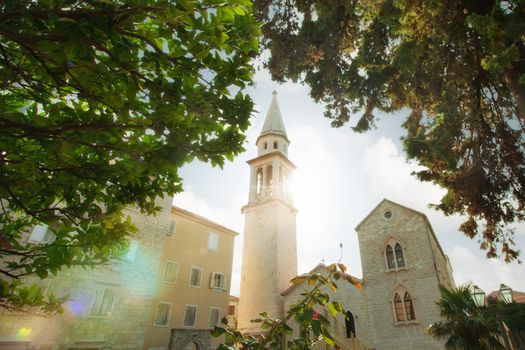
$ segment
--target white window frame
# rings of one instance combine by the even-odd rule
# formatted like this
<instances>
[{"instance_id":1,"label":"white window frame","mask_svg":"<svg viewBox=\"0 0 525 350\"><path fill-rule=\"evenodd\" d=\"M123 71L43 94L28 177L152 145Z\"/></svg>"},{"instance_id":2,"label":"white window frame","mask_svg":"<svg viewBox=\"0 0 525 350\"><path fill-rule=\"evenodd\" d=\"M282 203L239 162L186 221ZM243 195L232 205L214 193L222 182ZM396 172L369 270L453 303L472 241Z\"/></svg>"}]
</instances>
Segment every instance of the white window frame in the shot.
<instances>
[{"instance_id":1,"label":"white window frame","mask_svg":"<svg viewBox=\"0 0 525 350\"><path fill-rule=\"evenodd\" d=\"M39 224L32 227L31 234L28 239L28 243L39 244L49 244L53 242L56 238L56 237L49 227L48 225L43 224Z\"/></svg>"},{"instance_id":2,"label":"white window frame","mask_svg":"<svg viewBox=\"0 0 525 350\"><path fill-rule=\"evenodd\" d=\"M209 232L208 235L208 241L207 246L209 251L214 251L214 252L218 251L219 241L219 234L215 232Z\"/></svg>"},{"instance_id":3,"label":"white window frame","mask_svg":"<svg viewBox=\"0 0 525 350\"><path fill-rule=\"evenodd\" d=\"M166 260L163 276L163 279L164 283L175 284L177 283L180 266L180 265L178 262L170 260ZM174 282L166 279L166 275L169 263L177 266L177 271Z\"/></svg>"},{"instance_id":4,"label":"white window frame","mask_svg":"<svg viewBox=\"0 0 525 350\"><path fill-rule=\"evenodd\" d=\"M188 285L193 288L201 288L202 284L203 268L198 266L192 266L190 269L190 273L189 278ZM193 285L192 282L193 269L201 271L200 272L200 276L198 285Z\"/></svg>"},{"instance_id":5,"label":"white window frame","mask_svg":"<svg viewBox=\"0 0 525 350\"><path fill-rule=\"evenodd\" d=\"M220 307L216 307L212 306L209 310L208 324L208 328L212 329L220 323L221 319L221 311ZM212 325L211 323L212 319L212 311L216 310L218 314L216 323Z\"/></svg>"},{"instance_id":6,"label":"white window frame","mask_svg":"<svg viewBox=\"0 0 525 350\"><path fill-rule=\"evenodd\" d=\"M196 327L197 323L198 306L193 304L186 304L185 307L183 317L183 323L182 321L183 327L192 328ZM185 321L186 321L186 316L189 307L194 307L195 309L195 315L193 325L187 325Z\"/></svg>"},{"instance_id":7,"label":"white window frame","mask_svg":"<svg viewBox=\"0 0 525 350\"><path fill-rule=\"evenodd\" d=\"M173 305L173 303L171 302L163 301L159 301L157 304L155 315L153 322L153 326L156 327L168 327L170 326L171 318L171 313ZM166 324L160 324L156 323L159 310L159 307L161 304L166 305L168 305L168 315Z\"/></svg>"},{"instance_id":8,"label":"white window frame","mask_svg":"<svg viewBox=\"0 0 525 350\"><path fill-rule=\"evenodd\" d=\"M132 262L135 261L137 254L139 245L139 241L135 239L129 239L129 245L128 250L125 256L124 255L124 260L128 262Z\"/></svg>"},{"instance_id":9,"label":"white window frame","mask_svg":"<svg viewBox=\"0 0 525 350\"><path fill-rule=\"evenodd\" d=\"M108 318L111 316L117 300L118 298L118 289L119 285L108 283L95 281L94 285L95 287L93 291L89 308L87 313L88 317L93 318ZM101 299L101 303L98 305L97 309L101 309L100 308L104 299L104 296L107 290L108 290L114 293L113 300L112 298L111 303L106 314L93 313L93 309L98 301L97 293L102 293Z\"/></svg>"},{"instance_id":10,"label":"white window frame","mask_svg":"<svg viewBox=\"0 0 525 350\"><path fill-rule=\"evenodd\" d=\"M167 232L166 231L166 236L169 238L174 238L176 233L177 224L177 220L172 218L170 222L170 226Z\"/></svg>"},{"instance_id":11,"label":"white window frame","mask_svg":"<svg viewBox=\"0 0 525 350\"><path fill-rule=\"evenodd\" d=\"M211 275L210 284L210 288L213 289L218 290L222 290L222 291L226 290L226 277L224 273L218 272L213 272ZM222 276L222 285L218 285L218 286L215 284L216 276L220 276L218 275Z\"/></svg>"}]
</instances>

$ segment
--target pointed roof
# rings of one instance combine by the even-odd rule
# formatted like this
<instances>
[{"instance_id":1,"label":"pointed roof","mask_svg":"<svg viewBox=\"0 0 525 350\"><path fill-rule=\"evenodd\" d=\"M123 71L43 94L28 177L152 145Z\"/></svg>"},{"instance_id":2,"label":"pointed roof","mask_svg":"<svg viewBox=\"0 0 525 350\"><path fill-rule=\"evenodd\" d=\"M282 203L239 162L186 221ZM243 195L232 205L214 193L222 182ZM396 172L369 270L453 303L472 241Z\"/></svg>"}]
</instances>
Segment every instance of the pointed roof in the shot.
<instances>
[{"instance_id":1,"label":"pointed roof","mask_svg":"<svg viewBox=\"0 0 525 350\"><path fill-rule=\"evenodd\" d=\"M286 139L287 137L286 131L282 117L277 100L277 91L272 92L273 97L265 120L263 127L261 131L260 136L267 134L278 134L284 136Z\"/></svg>"}]
</instances>

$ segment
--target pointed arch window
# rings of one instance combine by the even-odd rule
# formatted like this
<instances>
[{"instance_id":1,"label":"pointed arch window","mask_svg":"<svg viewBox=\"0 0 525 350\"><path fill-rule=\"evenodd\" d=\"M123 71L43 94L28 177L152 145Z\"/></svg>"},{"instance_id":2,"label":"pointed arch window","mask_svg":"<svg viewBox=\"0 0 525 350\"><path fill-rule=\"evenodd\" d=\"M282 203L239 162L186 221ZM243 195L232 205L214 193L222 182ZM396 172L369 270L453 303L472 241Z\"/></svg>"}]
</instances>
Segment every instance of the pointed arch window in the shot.
<instances>
[{"instance_id":1,"label":"pointed arch window","mask_svg":"<svg viewBox=\"0 0 525 350\"><path fill-rule=\"evenodd\" d=\"M384 243L383 247L384 251L383 251L385 259L387 270L394 270L406 268L407 266L405 255L405 247L403 243L398 239L392 236L391 235Z\"/></svg>"},{"instance_id":2,"label":"pointed arch window","mask_svg":"<svg viewBox=\"0 0 525 350\"><path fill-rule=\"evenodd\" d=\"M412 295L410 291L404 286L401 285L395 288L392 301L393 305L393 310L396 323L397 324L417 323L414 308L414 304Z\"/></svg>"},{"instance_id":3,"label":"pointed arch window","mask_svg":"<svg viewBox=\"0 0 525 350\"><path fill-rule=\"evenodd\" d=\"M395 293L394 302L394 306L395 310L396 320L401 322L405 320L404 313L404 309L402 300L398 293Z\"/></svg>"},{"instance_id":4,"label":"pointed arch window","mask_svg":"<svg viewBox=\"0 0 525 350\"><path fill-rule=\"evenodd\" d=\"M404 302L406 317L407 320L413 320L415 319L415 315L413 306L412 299L409 293L407 292L405 292L404 298Z\"/></svg>"},{"instance_id":5,"label":"pointed arch window","mask_svg":"<svg viewBox=\"0 0 525 350\"><path fill-rule=\"evenodd\" d=\"M396 243L395 248L395 252L397 267L405 267L405 261L402 247L401 246L399 243Z\"/></svg>"},{"instance_id":6,"label":"pointed arch window","mask_svg":"<svg viewBox=\"0 0 525 350\"><path fill-rule=\"evenodd\" d=\"M388 244L386 248L386 252L387 264L389 269L393 269L396 268L396 264L392 247L389 245Z\"/></svg>"}]
</instances>

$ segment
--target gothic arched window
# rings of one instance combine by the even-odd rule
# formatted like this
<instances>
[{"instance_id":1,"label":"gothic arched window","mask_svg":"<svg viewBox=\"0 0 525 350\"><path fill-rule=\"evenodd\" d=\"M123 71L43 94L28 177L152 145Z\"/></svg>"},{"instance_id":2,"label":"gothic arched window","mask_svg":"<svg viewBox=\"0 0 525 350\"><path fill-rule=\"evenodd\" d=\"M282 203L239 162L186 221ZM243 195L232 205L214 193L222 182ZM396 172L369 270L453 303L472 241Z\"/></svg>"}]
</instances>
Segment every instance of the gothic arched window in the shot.
<instances>
[{"instance_id":1,"label":"gothic arched window","mask_svg":"<svg viewBox=\"0 0 525 350\"><path fill-rule=\"evenodd\" d=\"M393 249L392 248L390 245L387 245L386 252L387 264L389 269L394 269L396 266Z\"/></svg>"},{"instance_id":2,"label":"gothic arched window","mask_svg":"<svg viewBox=\"0 0 525 350\"><path fill-rule=\"evenodd\" d=\"M405 261L403 253L403 250L400 244L398 243L396 243L395 248L395 253L397 265L397 267L405 267Z\"/></svg>"},{"instance_id":3,"label":"gothic arched window","mask_svg":"<svg viewBox=\"0 0 525 350\"><path fill-rule=\"evenodd\" d=\"M406 315L406 319L409 320L414 320L415 318L414 310L411 296L410 295L408 292L405 292L404 298L404 302Z\"/></svg>"},{"instance_id":4,"label":"gothic arched window","mask_svg":"<svg viewBox=\"0 0 525 350\"><path fill-rule=\"evenodd\" d=\"M383 251L385 258L386 265L388 270L398 270L396 269L406 268L407 265L405 257L405 251L404 244L398 239L392 236L384 242L383 247Z\"/></svg>"},{"instance_id":5,"label":"gothic arched window","mask_svg":"<svg viewBox=\"0 0 525 350\"><path fill-rule=\"evenodd\" d=\"M401 321L401 322L405 320L404 309L402 300L398 293L395 293L394 300L394 304L396 319L397 321Z\"/></svg>"},{"instance_id":6,"label":"gothic arched window","mask_svg":"<svg viewBox=\"0 0 525 350\"><path fill-rule=\"evenodd\" d=\"M393 298L393 309L396 323L412 323L416 320L414 308L413 298L410 291L405 287L400 285L394 289Z\"/></svg>"}]
</instances>

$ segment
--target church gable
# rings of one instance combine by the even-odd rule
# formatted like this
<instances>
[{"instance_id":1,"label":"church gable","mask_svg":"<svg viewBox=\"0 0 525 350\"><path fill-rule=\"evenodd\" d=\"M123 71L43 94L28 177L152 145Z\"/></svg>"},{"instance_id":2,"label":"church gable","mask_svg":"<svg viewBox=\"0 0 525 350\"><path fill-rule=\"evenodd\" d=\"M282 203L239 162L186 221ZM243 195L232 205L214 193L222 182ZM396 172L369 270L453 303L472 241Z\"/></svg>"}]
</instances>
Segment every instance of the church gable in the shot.
<instances>
[{"instance_id":1,"label":"church gable","mask_svg":"<svg viewBox=\"0 0 525 350\"><path fill-rule=\"evenodd\" d=\"M424 220L426 220L426 215L420 212L392 201L385 198L354 228L359 233L362 229L378 219L386 220L385 222L396 218L396 214L401 214L404 216L408 215L412 217L416 217L420 216Z\"/></svg>"}]
</instances>

